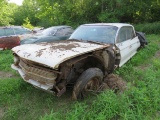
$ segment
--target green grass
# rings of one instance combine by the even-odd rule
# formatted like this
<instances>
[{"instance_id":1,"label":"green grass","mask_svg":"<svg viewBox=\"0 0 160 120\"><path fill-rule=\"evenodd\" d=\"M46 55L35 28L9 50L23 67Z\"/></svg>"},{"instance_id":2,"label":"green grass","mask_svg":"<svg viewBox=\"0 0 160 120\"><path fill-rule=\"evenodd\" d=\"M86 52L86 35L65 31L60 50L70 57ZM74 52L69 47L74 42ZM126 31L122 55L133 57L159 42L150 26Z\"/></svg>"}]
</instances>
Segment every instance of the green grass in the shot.
<instances>
[{"instance_id":1,"label":"green grass","mask_svg":"<svg viewBox=\"0 0 160 120\"><path fill-rule=\"evenodd\" d=\"M59 120L63 119L70 120L84 120L88 119L105 120L109 119L132 120L156 120L160 119L160 68L160 54L155 53L160 50L160 35L148 35L147 38L150 43L146 48L140 49L138 53L125 65L119 69L114 72L120 76L127 82L128 86L128 90L123 93L116 94L111 90L107 90L96 96L89 98L84 101L71 101L70 95L71 93L69 90L66 94L59 98L35 88L25 82L19 77L4 79L0 79L0 111L3 110L3 119L0 113L0 119L9 120L15 120L19 119L28 120L30 119L35 120L39 119L42 120ZM12 56L10 51L0 51L0 60L1 65L0 70L14 72L14 71L10 69L10 65L12 62ZM3 59L1 56L4 56Z\"/></svg>"},{"instance_id":2,"label":"green grass","mask_svg":"<svg viewBox=\"0 0 160 120\"><path fill-rule=\"evenodd\" d=\"M10 65L12 65L10 64L14 62L13 61L12 52L9 50L5 50L7 51L0 51L0 70L7 71L11 71Z\"/></svg>"},{"instance_id":3,"label":"green grass","mask_svg":"<svg viewBox=\"0 0 160 120\"><path fill-rule=\"evenodd\" d=\"M155 22L153 23L146 23L144 24L145 23L141 24L134 25L134 26L136 30L136 31L140 31L145 33L148 34L160 34L160 22Z\"/></svg>"}]
</instances>

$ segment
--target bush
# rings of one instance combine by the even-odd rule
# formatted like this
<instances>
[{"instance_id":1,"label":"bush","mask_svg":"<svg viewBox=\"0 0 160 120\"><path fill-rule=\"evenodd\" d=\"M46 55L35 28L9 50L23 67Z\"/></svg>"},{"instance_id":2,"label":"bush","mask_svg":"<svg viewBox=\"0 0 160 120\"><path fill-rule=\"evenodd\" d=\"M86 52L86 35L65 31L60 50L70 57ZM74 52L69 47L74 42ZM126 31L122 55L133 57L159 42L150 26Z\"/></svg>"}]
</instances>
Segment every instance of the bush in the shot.
<instances>
[{"instance_id":1,"label":"bush","mask_svg":"<svg viewBox=\"0 0 160 120\"><path fill-rule=\"evenodd\" d=\"M153 23L147 23L134 25L136 31L140 31L145 33L148 34L160 34L160 22L155 22Z\"/></svg>"}]
</instances>

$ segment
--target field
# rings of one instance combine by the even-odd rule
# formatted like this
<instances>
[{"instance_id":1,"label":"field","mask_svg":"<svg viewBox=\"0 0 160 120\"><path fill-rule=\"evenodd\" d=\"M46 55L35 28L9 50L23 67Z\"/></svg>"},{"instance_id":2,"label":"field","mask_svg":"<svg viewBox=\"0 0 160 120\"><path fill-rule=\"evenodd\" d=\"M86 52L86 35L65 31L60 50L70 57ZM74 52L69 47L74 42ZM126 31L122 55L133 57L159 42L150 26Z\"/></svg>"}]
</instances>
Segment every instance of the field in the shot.
<instances>
[{"instance_id":1,"label":"field","mask_svg":"<svg viewBox=\"0 0 160 120\"><path fill-rule=\"evenodd\" d=\"M149 45L144 48L140 49L136 55L126 64L122 67L115 71L114 75L115 74L119 75L123 80L127 82L127 88L124 92L120 92L116 93L111 90L106 90L98 95L94 95L91 97L83 101L71 101L71 92L69 89L66 94L59 98L35 88L23 81L15 71L10 68L11 63L13 62L12 53L11 51L0 51L0 119L5 120L38 120L36 119L45 120L64 120L62 119L71 120L95 120L105 120L109 119L114 120L159 120L160 118L160 55L160 35L151 34L147 36L148 42L149 40Z\"/></svg>"}]
</instances>

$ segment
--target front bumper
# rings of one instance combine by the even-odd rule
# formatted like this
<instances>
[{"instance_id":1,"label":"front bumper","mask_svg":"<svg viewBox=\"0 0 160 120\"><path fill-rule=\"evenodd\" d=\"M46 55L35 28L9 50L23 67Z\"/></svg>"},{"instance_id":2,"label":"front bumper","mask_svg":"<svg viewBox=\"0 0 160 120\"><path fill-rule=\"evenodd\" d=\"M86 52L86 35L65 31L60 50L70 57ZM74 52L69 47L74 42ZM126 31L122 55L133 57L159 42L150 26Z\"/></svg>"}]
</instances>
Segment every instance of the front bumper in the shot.
<instances>
[{"instance_id":1,"label":"front bumper","mask_svg":"<svg viewBox=\"0 0 160 120\"><path fill-rule=\"evenodd\" d=\"M22 68L13 64L11 65L12 69L17 70L21 76L24 80L25 81L31 84L37 88L39 88L48 92L50 92L54 93L55 92L51 90L53 87L55 83L45 84L47 83L42 83L37 80L29 79L30 78L26 77L26 74L24 70L22 70Z\"/></svg>"}]
</instances>

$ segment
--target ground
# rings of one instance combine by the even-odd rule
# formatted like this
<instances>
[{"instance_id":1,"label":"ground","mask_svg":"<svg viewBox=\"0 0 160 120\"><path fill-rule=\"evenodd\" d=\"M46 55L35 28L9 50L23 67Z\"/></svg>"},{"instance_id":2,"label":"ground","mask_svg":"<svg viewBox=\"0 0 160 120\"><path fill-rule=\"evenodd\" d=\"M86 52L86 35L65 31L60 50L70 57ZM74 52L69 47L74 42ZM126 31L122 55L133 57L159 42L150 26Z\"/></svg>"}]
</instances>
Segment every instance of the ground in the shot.
<instances>
[{"instance_id":1,"label":"ground","mask_svg":"<svg viewBox=\"0 0 160 120\"><path fill-rule=\"evenodd\" d=\"M109 75L105 80L107 84L108 83L107 87L113 88L111 87L117 88L117 82L120 86L119 88L124 92L121 94L115 94L116 91L107 90L97 95L95 95L88 99L83 101L76 102L71 100L71 89L68 90L66 94L58 98L50 94L35 88L29 84L23 81L21 77L10 68L10 64L13 62L12 57L12 53L9 51L1 53L0 54L0 62L5 63L0 65L0 119L9 120L26 120L30 119L35 120L39 119L43 120L62 119L70 120L81 119L94 119L96 118L100 120L107 119L117 119L115 118L124 119L152 119L156 120L160 119L160 105L160 89L159 85L160 69L160 61L159 63L160 55L160 35L151 35L147 37L151 42L146 48L139 50L138 54L130 61L125 65L121 68L115 71L114 74ZM114 80L116 84L112 84L111 80ZM127 83L127 89L125 89Z\"/></svg>"},{"instance_id":2,"label":"ground","mask_svg":"<svg viewBox=\"0 0 160 120\"><path fill-rule=\"evenodd\" d=\"M13 73L9 72L0 71L0 79L6 79L15 77L15 75Z\"/></svg>"}]
</instances>

